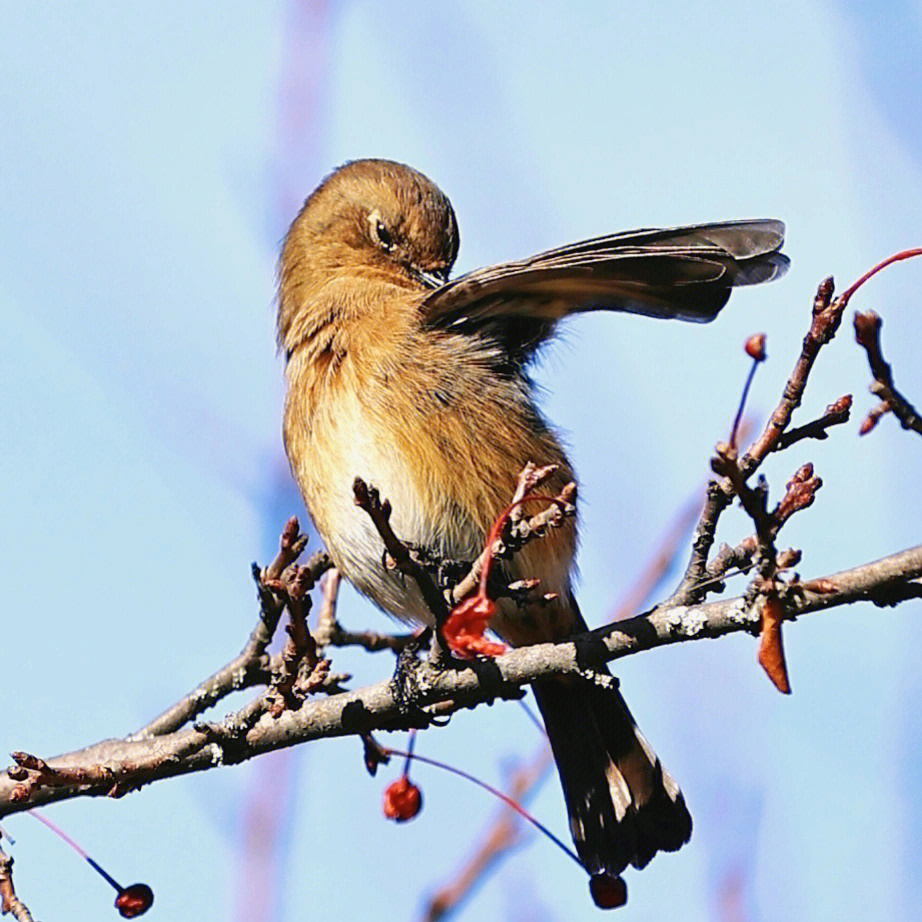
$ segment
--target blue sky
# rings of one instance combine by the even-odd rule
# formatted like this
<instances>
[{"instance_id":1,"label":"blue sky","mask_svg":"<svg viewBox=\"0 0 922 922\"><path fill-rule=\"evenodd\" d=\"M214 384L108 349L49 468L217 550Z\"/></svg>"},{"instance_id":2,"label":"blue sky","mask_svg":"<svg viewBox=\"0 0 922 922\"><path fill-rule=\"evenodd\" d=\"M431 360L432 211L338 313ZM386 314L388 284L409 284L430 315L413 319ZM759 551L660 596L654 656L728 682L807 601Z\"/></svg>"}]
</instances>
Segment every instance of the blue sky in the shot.
<instances>
[{"instance_id":1,"label":"blue sky","mask_svg":"<svg viewBox=\"0 0 922 922\"><path fill-rule=\"evenodd\" d=\"M272 300L277 246L298 203L333 165L361 156L394 157L427 172L453 199L462 229L459 271L620 228L767 215L787 220L792 269L783 283L737 295L715 324L701 327L598 314L574 321L537 370L547 415L563 428L582 481L581 608L600 624L686 495L704 480L710 446L725 435L747 365L739 345L751 331L766 330L770 360L755 381L752 410L770 410L797 352L817 280L832 272L843 287L890 251L920 243L922 144L918 120L922 7L885 2L871 18L859 2L616 4L571 3L301 3L203 5L71 3L4 4L0 62L0 350L2 555L5 718L0 747L51 754L136 728L239 650L256 614L248 562L268 559L286 515L302 511L280 454L281 370L274 353ZM691 845L632 876L625 920L719 919L719 894L738 875L748 920L911 918L921 898L922 782L915 604L893 611L864 606L804 620L785 633L795 695L777 696L756 667L753 639L740 637L635 656L617 669L641 727L683 786L697 825ZM161 784L122 800L68 803L48 811L120 879L148 879L158 896L151 918L257 918L238 886L245 810L269 790L295 791L283 814L281 874L264 918L413 918L426 892L448 877L494 807L476 792L419 767L427 807L415 823L395 828L378 815L382 780L365 776L357 741L343 739L246 766ZM776 492L799 463L812 459L825 483L813 509L791 522L786 539L806 550L801 572L814 576L919 543L920 444L887 418L863 441L853 426L765 466ZM463 919L592 918L583 878L544 841L533 841L481 889ZM29 818L12 818L18 886L39 918L99 919L110 896L77 859ZM466 714L419 740L424 750L499 782L510 760L533 749L536 732L513 704ZM904 390L922 401L919 266L906 262L874 280L853 303L883 314L885 351ZM844 392L854 392L858 420L871 405L866 364L846 327L818 364L801 421ZM533 807L557 832L565 830L560 792L548 782ZM340 614L351 627L387 622L348 590ZM335 664L371 681L392 665L342 654ZM724 539L742 536L746 522L728 514Z\"/></svg>"}]
</instances>

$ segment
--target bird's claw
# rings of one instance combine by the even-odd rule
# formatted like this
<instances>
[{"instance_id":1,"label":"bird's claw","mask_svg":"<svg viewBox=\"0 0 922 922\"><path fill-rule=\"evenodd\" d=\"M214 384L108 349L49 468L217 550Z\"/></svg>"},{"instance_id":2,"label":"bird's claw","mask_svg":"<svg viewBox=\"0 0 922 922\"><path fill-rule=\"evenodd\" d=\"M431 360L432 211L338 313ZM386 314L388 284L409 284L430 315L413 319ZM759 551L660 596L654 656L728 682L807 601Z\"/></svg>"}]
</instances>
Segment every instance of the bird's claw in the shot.
<instances>
[{"instance_id":1,"label":"bird's claw","mask_svg":"<svg viewBox=\"0 0 922 922\"><path fill-rule=\"evenodd\" d=\"M398 653L392 683L395 699L402 715L407 716L420 713L421 709L417 703L419 696L419 685L417 679L417 673L420 666L419 654L430 645L432 630L426 627Z\"/></svg>"}]
</instances>

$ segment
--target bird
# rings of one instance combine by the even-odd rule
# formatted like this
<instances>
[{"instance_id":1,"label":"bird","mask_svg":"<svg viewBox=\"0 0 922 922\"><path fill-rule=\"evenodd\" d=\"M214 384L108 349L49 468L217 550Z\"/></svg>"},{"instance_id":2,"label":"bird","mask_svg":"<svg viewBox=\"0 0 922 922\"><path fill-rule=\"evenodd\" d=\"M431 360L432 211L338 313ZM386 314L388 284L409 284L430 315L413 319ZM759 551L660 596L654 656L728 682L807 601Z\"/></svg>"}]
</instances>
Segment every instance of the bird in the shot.
<instances>
[{"instance_id":1,"label":"bird","mask_svg":"<svg viewBox=\"0 0 922 922\"><path fill-rule=\"evenodd\" d=\"M766 218L604 235L451 278L459 246L458 224L451 202L433 181L407 165L380 158L350 161L329 174L306 200L285 237L278 267L277 344L285 362L286 389L283 434L288 460L315 526L340 574L385 612L405 621L432 625L433 617L415 584L382 565L383 543L366 515L354 504L353 481L361 476L392 504L391 525L401 540L450 560L475 561L498 514L506 507L525 464L557 465L546 487L554 493L576 478L559 436L537 407L529 365L565 317L585 311L605 310L707 323L717 315L735 287L772 281L786 271L783 222ZM589 873L618 875L630 865L642 869L657 852L678 850L691 837L692 819L680 789L638 728L615 684L558 676L532 685L555 759L577 854ZM574 516L503 564L505 578L538 580L551 601L524 605L501 599L490 629L514 647L564 639L587 629L572 588L578 523Z\"/></svg>"}]
</instances>

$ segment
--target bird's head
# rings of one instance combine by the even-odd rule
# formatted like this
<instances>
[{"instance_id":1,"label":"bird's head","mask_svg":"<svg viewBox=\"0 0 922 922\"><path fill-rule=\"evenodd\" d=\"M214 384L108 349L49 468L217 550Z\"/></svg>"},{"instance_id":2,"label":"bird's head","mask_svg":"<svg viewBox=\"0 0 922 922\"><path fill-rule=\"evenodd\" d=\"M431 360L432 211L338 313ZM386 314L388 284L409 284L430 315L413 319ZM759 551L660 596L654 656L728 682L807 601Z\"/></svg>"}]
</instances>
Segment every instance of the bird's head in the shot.
<instances>
[{"instance_id":1,"label":"bird's head","mask_svg":"<svg viewBox=\"0 0 922 922\"><path fill-rule=\"evenodd\" d=\"M279 346L289 348L297 319L319 298L324 287L345 277L379 279L410 288L434 288L445 283L457 253L459 238L455 215L449 200L436 185L420 173L404 165L386 160L360 160L351 162L331 173L306 201L286 236L279 267Z\"/></svg>"}]
</instances>

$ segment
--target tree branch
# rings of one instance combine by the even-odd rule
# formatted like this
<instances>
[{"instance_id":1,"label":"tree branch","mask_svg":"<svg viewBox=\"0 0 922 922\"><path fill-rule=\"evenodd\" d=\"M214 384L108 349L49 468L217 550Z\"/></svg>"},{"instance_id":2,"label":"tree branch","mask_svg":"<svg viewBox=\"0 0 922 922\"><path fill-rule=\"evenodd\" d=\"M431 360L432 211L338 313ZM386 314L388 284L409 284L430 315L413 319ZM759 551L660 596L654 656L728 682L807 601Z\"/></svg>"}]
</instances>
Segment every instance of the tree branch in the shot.
<instances>
[{"instance_id":1,"label":"tree branch","mask_svg":"<svg viewBox=\"0 0 922 922\"><path fill-rule=\"evenodd\" d=\"M714 543L719 519L738 494L738 488L754 474L768 455L808 436L819 437L816 433L847 417L849 402L843 397L828 407L824 418L787 433L794 412L801 404L811 370L822 347L831 341L838 329L847 303L848 292L833 301L834 282L830 276L819 285L813 303L811 323L802 343L801 351L785 384L781 398L761 434L738 460L738 477L723 476L709 482L704 507L694 533L692 553L685 573L670 602L674 604L692 604L706 597L710 588L720 585L708 576L708 559Z\"/></svg>"},{"instance_id":2,"label":"tree branch","mask_svg":"<svg viewBox=\"0 0 922 922\"><path fill-rule=\"evenodd\" d=\"M782 451L798 441L809 438L824 440L828 437L828 429L833 426L846 423L849 419L853 399L850 394L845 394L828 406L822 416L806 424L783 432L778 438L772 451Z\"/></svg>"},{"instance_id":3,"label":"tree branch","mask_svg":"<svg viewBox=\"0 0 922 922\"><path fill-rule=\"evenodd\" d=\"M177 731L151 738L106 740L87 748L44 761L49 770L80 770L87 783L32 783L0 774L0 817L38 805L84 795L99 795L136 787L160 779L237 763L268 751L326 737L363 734L375 730L405 729L426 721L425 710L408 712L389 679L359 690L306 700L297 711L285 711L277 719L265 714L241 733L235 732L237 713L220 724ZM590 675L606 662L663 645L715 637L735 632L758 630L764 598L759 596L751 603L742 597L693 605L664 605L644 614L558 643L519 648L495 660L477 661L444 669L419 661L416 683L418 708L437 709L440 716L500 698L520 696L522 686L552 675ZM922 545L814 581L787 586L786 619L867 599L883 606L922 596Z\"/></svg>"}]
</instances>

